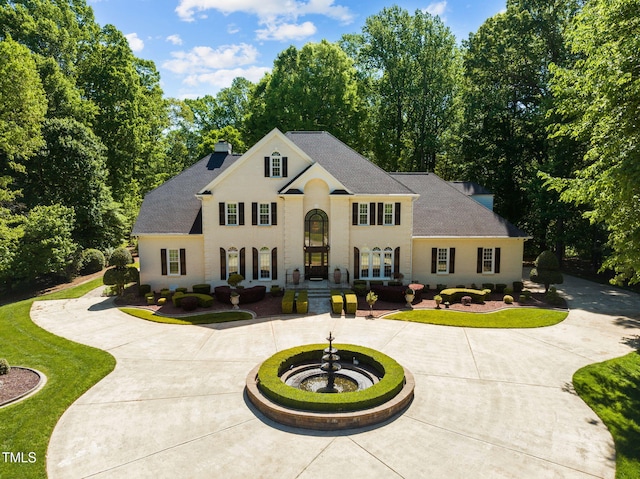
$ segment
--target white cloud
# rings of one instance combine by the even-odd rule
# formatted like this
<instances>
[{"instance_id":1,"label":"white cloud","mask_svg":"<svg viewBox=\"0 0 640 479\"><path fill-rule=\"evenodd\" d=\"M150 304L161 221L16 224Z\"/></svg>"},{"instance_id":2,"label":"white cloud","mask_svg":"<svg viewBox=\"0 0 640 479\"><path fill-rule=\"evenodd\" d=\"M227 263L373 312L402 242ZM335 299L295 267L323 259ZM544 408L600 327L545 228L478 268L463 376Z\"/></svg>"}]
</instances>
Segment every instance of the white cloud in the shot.
<instances>
[{"instance_id":1,"label":"white cloud","mask_svg":"<svg viewBox=\"0 0 640 479\"><path fill-rule=\"evenodd\" d=\"M172 59L163 63L162 66L174 73L181 74L186 74L205 73L211 70L224 69L255 63L258 57L258 50L251 45L243 43L236 45L225 45L215 49L205 46L198 46L187 52L183 51L171 52Z\"/></svg>"},{"instance_id":2,"label":"white cloud","mask_svg":"<svg viewBox=\"0 0 640 479\"><path fill-rule=\"evenodd\" d=\"M144 48L144 41L138 37L137 33L132 33L125 35L130 47L133 52L139 52L143 50Z\"/></svg>"},{"instance_id":3,"label":"white cloud","mask_svg":"<svg viewBox=\"0 0 640 479\"><path fill-rule=\"evenodd\" d=\"M182 45L183 43L182 39L181 39L180 35L176 34L175 34L168 36L166 39L166 41L168 41L174 45Z\"/></svg>"},{"instance_id":4,"label":"white cloud","mask_svg":"<svg viewBox=\"0 0 640 479\"><path fill-rule=\"evenodd\" d=\"M240 29L236 24L232 23L227 26L227 33L230 34L235 34L239 32L240 30Z\"/></svg>"},{"instance_id":5,"label":"white cloud","mask_svg":"<svg viewBox=\"0 0 640 479\"><path fill-rule=\"evenodd\" d=\"M285 23L279 24L268 24L266 28L256 31L258 40L275 40L280 41L297 40L301 40L313 35L317 32L317 29L312 22L305 22L299 25L295 24L289 24Z\"/></svg>"},{"instance_id":6,"label":"white cloud","mask_svg":"<svg viewBox=\"0 0 640 479\"><path fill-rule=\"evenodd\" d=\"M323 15L340 21L344 23L352 23L354 16L347 6L334 5L334 0L309 0L305 2L298 0L181 0L175 11L183 21L194 21L195 14L210 10L216 10L225 15L233 13L243 13L257 16L260 24L279 23L286 21L294 21L301 16L313 14Z\"/></svg>"},{"instance_id":7,"label":"white cloud","mask_svg":"<svg viewBox=\"0 0 640 479\"><path fill-rule=\"evenodd\" d=\"M233 79L239 77L243 77L254 83L256 83L263 77L265 73L269 72L271 68L253 66L246 68L222 69L210 72L190 75L183 80L183 84L193 87L203 84L207 84L217 90L231 86Z\"/></svg>"},{"instance_id":8,"label":"white cloud","mask_svg":"<svg viewBox=\"0 0 640 479\"><path fill-rule=\"evenodd\" d=\"M439 2L435 2L428 5L424 10L426 12L434 16L438 16L442 17L446 10L447 5L447 1L441 1Z\"/></svg>"}]
</instances>

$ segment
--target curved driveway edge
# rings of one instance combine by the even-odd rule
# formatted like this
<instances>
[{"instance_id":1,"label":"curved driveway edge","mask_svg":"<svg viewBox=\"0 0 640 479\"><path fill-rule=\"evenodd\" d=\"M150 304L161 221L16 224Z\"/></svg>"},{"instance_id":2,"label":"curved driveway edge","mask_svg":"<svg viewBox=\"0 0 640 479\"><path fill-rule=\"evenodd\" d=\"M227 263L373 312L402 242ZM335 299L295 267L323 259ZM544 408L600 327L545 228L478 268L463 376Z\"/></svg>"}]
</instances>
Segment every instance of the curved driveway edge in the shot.
<instances>
[{"instance_id":1,"label":"curved driveway edge","mask_svg":"<svg viewBox=\"0 0 640 479\"><path fill-rule=\"evenodd\" d=\"M337 473L341 478L495 478L614 478L615 460L612 438L599 419L572 391L571 377L579 367L628 353L638 334L640 296L568 277L561 289L570 299L571 312L564 322L548 328L511 330L455 328L387 320L367 320L363 318L332 318L329 314L292 319L259 319L208 326L185 326L151 323L120 313L109 299L90 297L71 300L35 302L31 314L35 323L58 335L109 351L118 361L114 371L75 402L63 415L50 440L47 466L49 478L214 478L318 478ZM321 341L331 329L339 341L379 349L412 371L416 382L414 401L399 418L376 427L340 432L312 432L274 424L250 406L243 393L246 376L257 364L281 349Z\"/></svg>"}]
</instances>

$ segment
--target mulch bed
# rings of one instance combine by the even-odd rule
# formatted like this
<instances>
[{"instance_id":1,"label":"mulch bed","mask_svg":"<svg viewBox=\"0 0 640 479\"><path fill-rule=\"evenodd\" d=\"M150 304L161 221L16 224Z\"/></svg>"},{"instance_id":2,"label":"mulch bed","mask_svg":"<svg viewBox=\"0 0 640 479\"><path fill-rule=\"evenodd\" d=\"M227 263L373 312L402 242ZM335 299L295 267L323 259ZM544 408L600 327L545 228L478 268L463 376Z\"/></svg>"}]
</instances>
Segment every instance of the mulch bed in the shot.
<instances>
[{"instance_id":1,"label":"mulch bed","mask_svg":"<svg viewBox=\"0 0 640 479\"><path fill-rule=\"evenodd\" d=\"M8 374L0 376L0 405L1 405L25 394L37 386L40 380L40 376L32 370L18 367L12 367Z\"/></svg>"}]
</instances>

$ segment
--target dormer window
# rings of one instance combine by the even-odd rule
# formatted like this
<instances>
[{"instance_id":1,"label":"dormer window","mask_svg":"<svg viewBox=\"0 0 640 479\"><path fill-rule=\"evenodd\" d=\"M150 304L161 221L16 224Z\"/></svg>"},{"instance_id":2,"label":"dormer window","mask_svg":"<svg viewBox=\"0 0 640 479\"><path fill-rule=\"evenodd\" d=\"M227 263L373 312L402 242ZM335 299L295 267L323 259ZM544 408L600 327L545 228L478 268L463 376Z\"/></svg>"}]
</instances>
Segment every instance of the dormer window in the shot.
<instances>
[{"instance_id":1,"label":"dormer window","mask_svg":"<svg viewBox=\"0 0 640 479\"><path fill-rule=\"evenodd\" d=\"M269 156L264 157L264 176L266 177L279 178L288 176L288 163L288 158L281 155L279 151L275 151Z\"/></svg>"}]
</instances>

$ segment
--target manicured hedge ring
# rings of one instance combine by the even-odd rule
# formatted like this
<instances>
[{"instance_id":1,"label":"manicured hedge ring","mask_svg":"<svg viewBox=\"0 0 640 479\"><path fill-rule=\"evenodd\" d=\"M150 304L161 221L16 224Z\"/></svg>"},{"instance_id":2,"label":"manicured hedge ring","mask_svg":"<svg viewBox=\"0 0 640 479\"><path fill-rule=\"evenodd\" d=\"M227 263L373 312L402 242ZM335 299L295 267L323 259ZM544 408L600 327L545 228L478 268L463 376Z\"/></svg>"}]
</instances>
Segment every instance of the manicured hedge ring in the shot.
<instances>
[{"instance_id":1,"label":"manicured hedge ring","mask_svg":"<svg viewBox=\"0 0 640 479\"><path fill-rule=\"evenodd\" d=\"M320 360L326 344L312 344L289 349L277 353L252 370L247 377L247 394L252 403L266 416L278 422L298 427L326 430L346 429L371 425L388 419L405 409L412 400L415 383L412 375L393 359L377 351L360 346L345 344L335 344L340 354L344 359L354 357L362 363L370 365L381 373L381 380L369 388L360 391L335 394L323 394L304 391L287 385L280 379L280 375L293 364L311 360Z\"/></svg>"}]
</instances>

